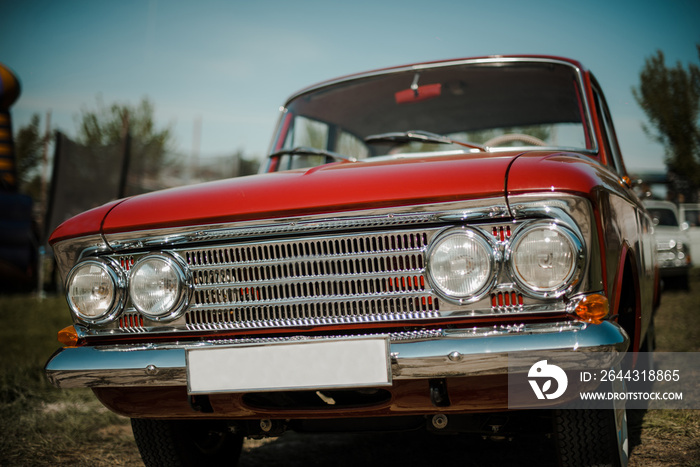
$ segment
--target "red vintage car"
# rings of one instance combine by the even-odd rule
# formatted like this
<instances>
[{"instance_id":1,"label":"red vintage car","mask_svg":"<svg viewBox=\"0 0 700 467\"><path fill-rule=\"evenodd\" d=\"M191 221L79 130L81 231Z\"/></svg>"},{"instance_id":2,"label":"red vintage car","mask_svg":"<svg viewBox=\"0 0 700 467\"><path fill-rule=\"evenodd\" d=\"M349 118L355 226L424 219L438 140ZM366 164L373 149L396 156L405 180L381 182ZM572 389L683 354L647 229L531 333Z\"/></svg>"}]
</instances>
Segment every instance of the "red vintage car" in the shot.
<instances>
[{"instance_id":1,"label":"red vintage car","mask_svg":"<svg viewBox=\"0 0 700 467\"><path fill-rule=\"evenodd\" d=\"M113 202L80 215L62 224L51 237L75 325L58 333L63 346L47 363L46 373L56 387L90 387L105 407L131 418L135 437L146 465L235 463L244 437L276 436L287 430L307 431L426 428L435 432L467 431L501 435L523 429L553 436L563 465L625 465L628 453L625 410L562 410L553 401L536 417L508 394L509 362L538 351L569 351L578 356L607 355L606 365L616 369L625 353L649 347L653 337L652 315L657 289L651 219L631 188L603 94L592 74L576 61L556 57L500 56L414 64L343 77L304 89L284 103L264 174L151 193ZM496 411L501 423L487 422Z\"/></svg>"}]
</instances>

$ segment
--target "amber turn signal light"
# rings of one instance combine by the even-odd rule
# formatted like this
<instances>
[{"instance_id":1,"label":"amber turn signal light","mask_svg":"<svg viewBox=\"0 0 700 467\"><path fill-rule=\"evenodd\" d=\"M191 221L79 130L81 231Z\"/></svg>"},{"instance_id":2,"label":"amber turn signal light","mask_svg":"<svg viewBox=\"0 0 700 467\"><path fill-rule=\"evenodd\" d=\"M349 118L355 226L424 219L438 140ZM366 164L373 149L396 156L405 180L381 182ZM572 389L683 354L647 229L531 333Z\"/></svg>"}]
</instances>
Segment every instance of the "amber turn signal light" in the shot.
<instances>
[{"instance_id":1,"label":"amber turn signal light","mask_svg":"<svg viewBox=\"0 0 700 467\"><path fill-rule=\"evenodd\" d=\"M74 347L79 345L80 339L74 326L67 326L58 332L57 338L60 343L67 347Z\"/></svg>"},{"instance_id":2,"label":"amber turn signal light","mask_svg":"<svg viewBox=\"0 0 700 467\"><path fill-rule=\"evenodd\" d=\"M605 296L598 294L593 294L586 297L578 303L575 309L575 314L582 320L589 323L596 324L601 324L609 314L609 301Z\"/></svg>"}]
</instances>

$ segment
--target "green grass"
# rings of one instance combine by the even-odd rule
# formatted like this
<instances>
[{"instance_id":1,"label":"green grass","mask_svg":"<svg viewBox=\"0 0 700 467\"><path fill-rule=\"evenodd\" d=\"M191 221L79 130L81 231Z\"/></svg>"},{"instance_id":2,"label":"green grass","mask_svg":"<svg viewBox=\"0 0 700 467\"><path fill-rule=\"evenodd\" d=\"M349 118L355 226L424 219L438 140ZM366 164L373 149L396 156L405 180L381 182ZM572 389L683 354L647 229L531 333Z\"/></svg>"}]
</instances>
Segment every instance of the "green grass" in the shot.
<instances>
[{"instance_id":1,"label":"green grass","mask_svg":"<svg viewBox=\"0 0 700 467\"><path fill-rule=\"evenodd\" d=\"M9 408L22 409L37 401L49 400L53 397L60 397L59 391L54 391L43 374L43 366L50 355L60 346L56 338L58 330L70 324L70 320L67 307L62 299L54 298L42 301L22 296L12 296L8 297L0 297L0 340L3 354L0 360L0 400L3 412ZM3 415L0 423L5 423L8 419Z\"/></svg>"},{"instance_id":2,"label":"green grass","mask_svg":"<svg viewBox=\"0 0 700 467\"><path fill-rule=\"evenodd\" d=\"M644 424L647 434L656 438L672 438L676 436L689 437L696 437L700 430L700 418L696 411L686 410L658 410L651 411Z\"/></svg>"},{"instance_id":3,"label":"green grass","mask_svg":"<svg viewBox=\"0 0 700 467\"><path fill-rule=\"evenodd\" d=\"M690 286L689 291L670 289L662 293L661 306L655 320L657 336L656 341L656 350L666 352L700 352L700 268L695 268L691 271Z\"/></svg>"},{"instance_id":4,"label":"green grass","mask_svg":"<svg viewBox=\"0 0 700 467\"><path fill-rule=\"evenodd\" d=\"M700 410L649 410L644 417L642 428L642 444L633 449L631 459L631 467L654 465L669 465L691 467L700 467ZM663 292L660 309L655 317L656 337L656 352L700 352L700 267L691 271L690 290L669 289Z\"/></svg>"},{"instance_id":5,"label":"green grass","mask_svg":"<svg viewBox=\"0 0 700 467\"><path fill-rule=\"evenodd\" d=\"M0 360L0 455L0 465L95 465L92 460L80 458L85 444L107 444L105 455L105 465L109 464L112 439L104 443L109 427L126 424L128 420L113 414L102 407L89 389L59 390L50 385L44 374L43 368L47 360L60 345L56 339L57 331L70 324L69 312L63 298L51 298L40 301L32 297L20 296L0 296L0 340L3 354ZM133 442L127 437L122 442Z\"/></svg>"}]
</instances>

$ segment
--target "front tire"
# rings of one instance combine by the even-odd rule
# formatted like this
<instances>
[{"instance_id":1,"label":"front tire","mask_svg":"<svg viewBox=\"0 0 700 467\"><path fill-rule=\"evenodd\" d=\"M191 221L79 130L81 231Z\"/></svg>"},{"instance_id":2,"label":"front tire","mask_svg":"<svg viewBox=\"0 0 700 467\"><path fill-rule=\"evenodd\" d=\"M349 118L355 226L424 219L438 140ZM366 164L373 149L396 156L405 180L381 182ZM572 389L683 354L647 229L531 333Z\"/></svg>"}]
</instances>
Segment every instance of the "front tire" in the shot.
<instances>
[{"instance_id":1,"label":"front tire","mask_svg":"<svg viewBox=\"0 0 700 467\"><path fill-rule=\"evenodd\" d=\"M242 447L243 437L232 433L227 424L223 422L214 420L168 420L146 419L131 419L132 427L135 439L144 464L148 467L193 466L237 466Z\"/></svg>"},{"instance_id":2,"label":"front tire","mask_svg":"<svg viewBox=\"0 0 700 467\"><path fill-rule=\"evenodd\" d=\"M627 466L629 442L628 438L626 414L624 409L604 409L600 410L572 409L555 411L555 434L557 442L560 465L564 467L623 467Z\"/></svg>"},{"instance_id":3,"label":"front tire","mask_svg":"<svg viewBox=\"0 0 700 467\"><path fill-rule=\"evenodd\" d=\"M609 408L599 409L585 408L585 404L577 408L555 410L554 414L555 436L558 452L559 462L562 467L627 467L628 463L630 446L626 408L624 399L618 399L610 403ZM627 391L624 381L615 379L612 383L608 383L606 390L610 390L615 393L623 393ZM621 366L617 365L613 369L619 370Z\"/></svg>"}]
</instances>

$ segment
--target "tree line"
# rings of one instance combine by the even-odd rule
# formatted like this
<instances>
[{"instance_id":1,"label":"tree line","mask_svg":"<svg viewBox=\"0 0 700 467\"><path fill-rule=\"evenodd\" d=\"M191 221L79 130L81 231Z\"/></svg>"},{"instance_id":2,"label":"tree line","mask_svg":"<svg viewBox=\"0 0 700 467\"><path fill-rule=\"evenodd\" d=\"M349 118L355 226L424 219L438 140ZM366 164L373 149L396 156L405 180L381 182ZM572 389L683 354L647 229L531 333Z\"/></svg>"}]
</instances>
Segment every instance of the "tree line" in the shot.
<instances>
[{"instance_id":1,"label":"tree line","mask_svg":"<svg viewBox=\"0 0 700 467\"><path fill-rule=\"evenodd\" d=\"M146 97L136 105L114 103L107 105L98 97L95 108L83 108L76 119L77 127L77 135L70 137L73 141L97 154L104 148L117 147L126 144L126 133L135 146L132 150L132 170L139 178L158 179L165 172L172 174L184 184L186 179L202 180L229 176L248 175L257 172L259 163L255 158L245 155L242 150L235 150L225 157L234 163L226 164L226 170L218 170L207 167L207 162L212 164L221 161L214 160L202 163L202 167L194 168L197 173L193 174L186 157L176 151L172 127L157 127L154 116L154 104ZM40 115L33 114L29 123L18 130L14 136L18 185L20 191L31 196L36 203L41 202L44 155L46 138L54 138L53 134L45 135L40 127Z\"/></svg>"},{"instance_id":2,"label":"tree line","mask_svg":"<svg viewBox=\"0 0 700 467\"><path fill-rule=\"evenodd\" d=\"M644 126L645 132L654 140L663 145L669 183L669 199L678 202L698 202L698 192L700 188L700 67L692 63L685 66L679 62L672 66L666 66L664 52L658 51L647 59L640 74L640 84L633 89L633 95L649 120L649 124ZM696 45L697 49L700 57L700 45Z\"/></svg>"}]
</instances>

